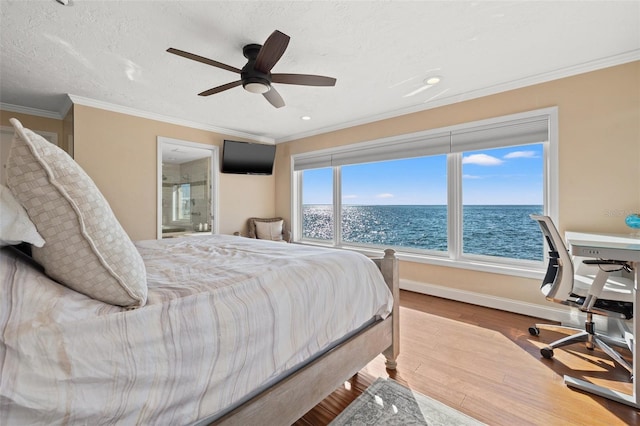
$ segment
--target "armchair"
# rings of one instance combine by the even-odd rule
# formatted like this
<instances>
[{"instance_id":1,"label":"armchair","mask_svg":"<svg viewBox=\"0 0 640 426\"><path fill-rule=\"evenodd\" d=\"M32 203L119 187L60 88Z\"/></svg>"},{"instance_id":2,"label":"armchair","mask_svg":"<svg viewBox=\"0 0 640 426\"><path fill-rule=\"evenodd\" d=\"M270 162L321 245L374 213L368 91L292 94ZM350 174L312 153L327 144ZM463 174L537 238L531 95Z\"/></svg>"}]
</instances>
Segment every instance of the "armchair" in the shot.
<instances>
[{"instance_id":1,"label":"armchair","mask_svg":"<svg viewBox=\"0 0 640 426\"><path fill-rule=\"evenodd\" d=\"M287 229L286 222L281 217L269 218L257 218L253 217L248 219L248 238L266 239L276 241L280 241L291 242L291 232Z\"/></svg>"}]
</instances>

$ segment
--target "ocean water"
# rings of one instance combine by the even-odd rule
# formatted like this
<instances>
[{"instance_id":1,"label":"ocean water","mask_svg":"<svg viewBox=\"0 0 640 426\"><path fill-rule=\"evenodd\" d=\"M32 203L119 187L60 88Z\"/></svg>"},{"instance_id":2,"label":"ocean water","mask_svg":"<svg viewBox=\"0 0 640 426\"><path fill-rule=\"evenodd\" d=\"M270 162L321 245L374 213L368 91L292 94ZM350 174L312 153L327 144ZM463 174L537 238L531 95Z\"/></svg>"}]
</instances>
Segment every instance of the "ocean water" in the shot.
<instances>
[{"instance_id":1,"label":"ocean water","mask_svg":"<svg viewBox=\"0 0 640 426\"><path fill-rule=\"evenodd\" d=\"M386 247L393 247L447 251L447 205L421 205L375 206L366 206L343 206L342 217L342 238L344 242L382 245ZM543 260L543 244L542 235L536 222L530 219L529 214L542 214L543 205L465 205L463 209L463 253L469 254L487 255L529 260ZM333 236L333 214L331 205L303 205L303 237L308 238L331 240Z\"/></svg>"}]
</instances>

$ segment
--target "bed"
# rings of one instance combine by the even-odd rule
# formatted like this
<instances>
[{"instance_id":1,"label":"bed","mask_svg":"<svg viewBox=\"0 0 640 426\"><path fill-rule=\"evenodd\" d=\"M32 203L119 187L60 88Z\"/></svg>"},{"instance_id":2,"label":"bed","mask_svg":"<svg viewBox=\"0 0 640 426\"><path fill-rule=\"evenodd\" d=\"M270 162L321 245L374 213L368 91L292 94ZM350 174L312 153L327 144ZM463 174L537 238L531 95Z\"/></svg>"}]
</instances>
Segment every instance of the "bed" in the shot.
<instances>
[{"instance_id":1,"label":"bed","mask_svg":"<svg viewBox=\"0 0 640 426\"><path fill-rule=\"evenodd\" d=\"M49 279L31 259L7 247L1 251L3 282L0 303L2 339L0 354L0 424L208 424L216 420L244 424L290 424L392 343L393 298L380 273L371 260L355 253L217 235L136 243L147 268L149 291L146 306L132 310L99 302ZM265 421L265 414L272 409L275 423ZM276 399L261 401L267 395Z\"/></svg>"},{"instance_id":2,"label":"bed","mask_svg":"<svg viewBox=\"0 0 640 426\"><path fill-rule=\"evenodd\" d=\"M31 243L29 256L13 247L0 248L0 424L291 424L382 352L393 370L398 352L398 263L391 249L382 258L373 260L354 252L220 235L131 242L97 189L78 166L29 130L19 127L7 162L9 194L3 190L3 221L0 240ZM13 196L25 211L23 225L34 229L4 238L20 226L6 226L4 195Z\"/></svg>"}]
</instances>

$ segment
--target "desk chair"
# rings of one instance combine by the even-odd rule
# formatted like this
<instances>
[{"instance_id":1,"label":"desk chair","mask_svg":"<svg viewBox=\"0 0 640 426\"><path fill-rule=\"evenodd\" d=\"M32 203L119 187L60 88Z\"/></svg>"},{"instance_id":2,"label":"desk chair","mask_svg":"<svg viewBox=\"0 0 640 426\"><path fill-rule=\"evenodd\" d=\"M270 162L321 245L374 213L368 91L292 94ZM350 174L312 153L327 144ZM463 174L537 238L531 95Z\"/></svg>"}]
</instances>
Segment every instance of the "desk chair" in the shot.
<instances>
[{"instance_id":1,"label":"desk chair","mask_svg":"<svg viewBox=\"0 0 640 426\"><path fill-rule=\"evenodd\" d=\"M610 275L614 272L630 268L626 262L611 260L584 259L570 256L563 241L549 216L530 215L532 219L537 221L549 247L548 268L541 287L541 291L549 301L577 308L586 313L585 329L546 324L538 324L528 329L531 335L538 336L541 329L564 333L570 335L552 343L540 350L542 356L547 359L553 358L553 349L578 342L585 342L588 350L598 346L615 361L632 374L632 367L615 351L608 345L631 347L629 340L618 339L596 332L592 314L602 315L622 320L630 320L633 316L633 280Z\"/></svg>"}]
</instances>

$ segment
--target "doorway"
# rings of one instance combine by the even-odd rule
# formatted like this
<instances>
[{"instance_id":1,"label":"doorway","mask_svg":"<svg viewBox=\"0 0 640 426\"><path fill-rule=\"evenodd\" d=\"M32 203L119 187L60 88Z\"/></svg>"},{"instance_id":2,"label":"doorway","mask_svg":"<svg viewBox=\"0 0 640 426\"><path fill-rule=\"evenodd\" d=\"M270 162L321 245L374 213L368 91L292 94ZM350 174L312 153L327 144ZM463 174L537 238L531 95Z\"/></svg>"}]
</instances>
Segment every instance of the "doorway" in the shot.
<instances>
[{"instance_id":1,"label":"doorway","mask_svg":"<svg viewBox=\"0 0 640 426\"><path fill-rule=\"evenodd\" d=\"M218 147L163 137L158 137L157 141L158 147L158 197L157 238L171 238L179 236L218 232L217 215L217 205Z\"/></svg>"}]
</instances>

